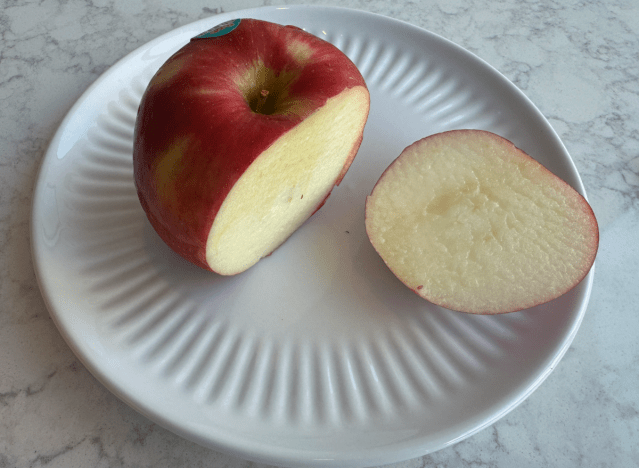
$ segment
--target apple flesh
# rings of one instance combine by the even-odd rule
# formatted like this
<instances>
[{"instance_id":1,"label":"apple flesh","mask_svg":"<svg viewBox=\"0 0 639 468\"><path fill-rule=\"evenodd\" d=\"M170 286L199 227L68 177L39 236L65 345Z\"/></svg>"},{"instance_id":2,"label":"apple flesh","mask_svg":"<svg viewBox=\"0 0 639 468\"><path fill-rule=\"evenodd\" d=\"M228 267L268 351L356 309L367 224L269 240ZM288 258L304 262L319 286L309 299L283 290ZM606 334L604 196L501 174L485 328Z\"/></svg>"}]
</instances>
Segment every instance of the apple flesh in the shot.
<instances>
[{"instance_id":1,"label":"apple flesh","mask_svg":"<svg viewBox=\"0 0 639 468\"><path fill-rule=\"evenodd\" d=\"M240 274L277 248L323 204L334 186L340 183L359 149L368 115L370 99L363 77L349 58L333 45L298 28L251 19L241 19L221 25L222 35L193 39L170 58L155 74L142 97L134 132L134 178L140 202L150 222L163 240L177 253L197 265L224 275Z\"/></svg>"},{"instance_id":2,"label":"apple flesh","mask_svg":"<svg viewBox=\"0 0 639 468\"><path fill-rule=\"evenodd\" d=\"M567 292L583 279L593 264L598 247L598 226L591 207L578 192L510 142L492 133L475 130L457 130L429 136L407 147L382 175L366 201L366 231L373 246L390 269L403 283L422 297L445 308L469 313L490 314L510 312L528 308L547 302Z\"/></svg>"}]
</instances>

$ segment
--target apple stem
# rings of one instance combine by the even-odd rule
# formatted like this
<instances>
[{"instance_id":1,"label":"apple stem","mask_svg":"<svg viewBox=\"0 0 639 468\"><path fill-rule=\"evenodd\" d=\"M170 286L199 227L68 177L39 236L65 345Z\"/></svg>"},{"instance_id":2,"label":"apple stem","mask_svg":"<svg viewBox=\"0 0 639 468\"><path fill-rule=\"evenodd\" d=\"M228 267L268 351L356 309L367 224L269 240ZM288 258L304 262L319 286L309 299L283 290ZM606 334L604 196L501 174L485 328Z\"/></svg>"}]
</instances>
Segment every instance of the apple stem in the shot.
<instances>
[{"instance_id":1,"label":"apple stem","mask_svg":"<svg viewBox=\"0 0 639 468\"><path fill-rule=\"evenodd\" d=\"M264 89L260 91L260 96L257 101L256 105L255 112L260 113L261 113L262 109L266 103L269 94L269 90Z\"/></svg>"}]
</instances>

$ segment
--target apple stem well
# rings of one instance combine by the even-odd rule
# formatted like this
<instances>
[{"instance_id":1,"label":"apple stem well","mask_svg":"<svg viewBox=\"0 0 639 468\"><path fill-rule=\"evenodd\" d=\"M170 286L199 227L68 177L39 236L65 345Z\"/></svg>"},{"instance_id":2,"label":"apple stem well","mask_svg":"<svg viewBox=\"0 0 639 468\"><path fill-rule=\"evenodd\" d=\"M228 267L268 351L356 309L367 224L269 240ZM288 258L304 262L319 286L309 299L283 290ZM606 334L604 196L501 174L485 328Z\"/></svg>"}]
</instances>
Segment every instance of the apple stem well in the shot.
<instances>
[{"instance_id":1,"label":"apple stem well","mask_svg":"<svg viewBox=\"0 0 639 468\"><path fill-rule=\"evenodd\" d=\"M266 89L262 89L258 95L254 98L249 101L249 105L254 112L265 115L272 115L275 111L276 95L271 93Z\"/></svg>"}]
</instances>

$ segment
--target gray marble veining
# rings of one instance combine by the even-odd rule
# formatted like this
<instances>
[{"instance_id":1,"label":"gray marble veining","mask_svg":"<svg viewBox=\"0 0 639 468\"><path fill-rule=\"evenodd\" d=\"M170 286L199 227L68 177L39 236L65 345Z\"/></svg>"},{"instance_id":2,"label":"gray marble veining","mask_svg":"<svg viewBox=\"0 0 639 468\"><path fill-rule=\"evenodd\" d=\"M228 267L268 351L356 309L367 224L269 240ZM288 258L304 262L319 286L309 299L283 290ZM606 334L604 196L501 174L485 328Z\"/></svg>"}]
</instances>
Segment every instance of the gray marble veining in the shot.
<instances>
[{"instance_id":1,"label":"gray marble veining","mask_svg":"<svg viewBox=\"0 0 639 468\"><path fill-rule=\"evenodd\" d=\"M347 0L339 4L401 19L444 36L481 57L508 77L535 103L557 131L575 161L600 224L601 239L592 298L580 330L569 351L545 383L528 400L497 423L463 442L424 457L396 464L394 468L441 467L639 467L639 342L635 336L639 326L639 65L639 5L636 1L524 0L433 0L429 1ZM105 70L130 51L173 28L217 13L281 2L256 0L201 2L82 0L0 0L0 253L0 467L255 467L262 466L200 447L166 431L125 405L90 375L68 347L52 321L38 288L31 260L29 227L33 186L48 142L75 101Z\"/></svg>"}]
</instances>

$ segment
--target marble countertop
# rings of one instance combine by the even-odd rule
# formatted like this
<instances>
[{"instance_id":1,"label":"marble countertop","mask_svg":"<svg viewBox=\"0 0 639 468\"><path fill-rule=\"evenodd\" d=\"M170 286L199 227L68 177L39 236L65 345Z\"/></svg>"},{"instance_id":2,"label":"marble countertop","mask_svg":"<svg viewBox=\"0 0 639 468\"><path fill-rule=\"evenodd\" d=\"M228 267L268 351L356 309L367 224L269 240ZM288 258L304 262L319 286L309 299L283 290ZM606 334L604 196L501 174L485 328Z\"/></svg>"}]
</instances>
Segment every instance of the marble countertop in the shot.
<instances>
[{"instance_id":1,"label":"marble countertop","mask_svg":"<svg viewBox=\"0 0 639 468\"><path fill-rule=\"evenodd\" d=\"M593 290L587 312L573 344L552 374L526 401L495 424L457 444L423 457L395 464L394 468L441 467L639 467L639 340L635 339L639 324L639 114L639 4L631 0L596 1L558 0L412 0L344 0L339 4L404 20L448 38L487 61L515 83L539 108L563 140L581 175L591 204L599 222L601 236ZM117 399L82 366L56 329L38 289L30 252L30 215L35 178L49 142L67 112L89 85L124 55L165 32L209 15L251 7L284 3L279 1L196 1L46 0L42 1L0 0L0 102L0 339L0 467L194 467L239 468L265 466L200 447L158 426ZM314 0L309 4L331 4Z\"/></svg>"}]
</instances>

